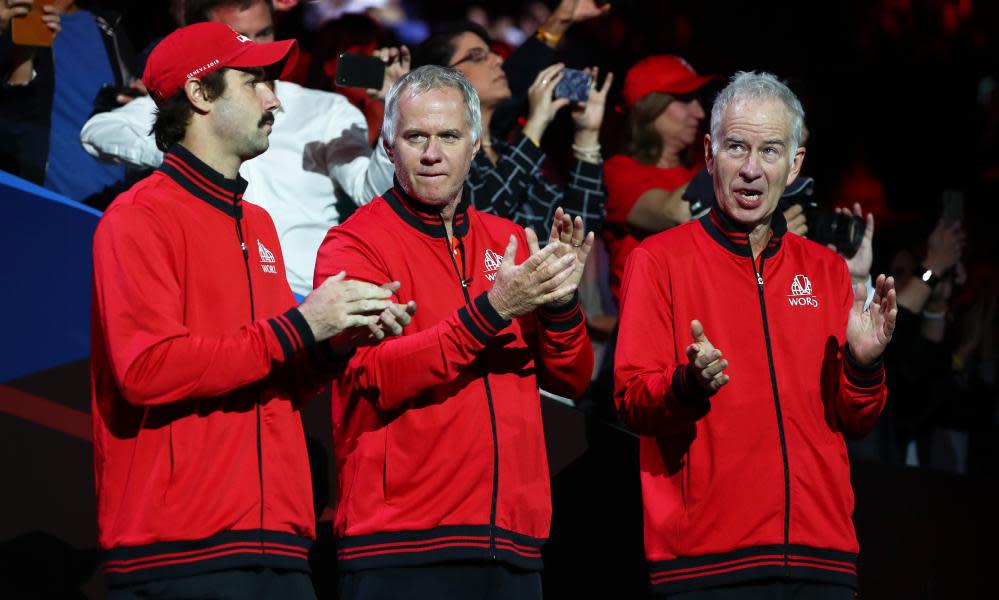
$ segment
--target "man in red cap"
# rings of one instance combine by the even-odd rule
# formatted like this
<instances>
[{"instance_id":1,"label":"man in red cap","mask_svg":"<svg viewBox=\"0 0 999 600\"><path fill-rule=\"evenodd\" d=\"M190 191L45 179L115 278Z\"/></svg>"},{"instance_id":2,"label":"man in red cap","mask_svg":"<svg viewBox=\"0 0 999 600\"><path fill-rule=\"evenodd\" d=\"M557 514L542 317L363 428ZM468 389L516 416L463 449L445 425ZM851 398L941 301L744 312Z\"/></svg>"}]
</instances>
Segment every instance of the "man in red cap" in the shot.
<instances>
[{"instance_id":1,"label":"man in red cap","mask_svg":"<svg viewBox=\"0 0 999 600\"><path fill-rule=\"evenodd\" d=\"M278 102L266 81L294 66L295 41L258 44L219 22L184 27L167 36L151 53L143 80L158 105L154 134L166 153L162 167L117 198L102 217L94 238L92 362L92 400L99 543L107 552L104 567L112 598L314 598L307 561L315 524L309 466L298 408L345 363L355 338L400 333L415 306L396 305L388 299L397 286L344 281L343 272L329 279L295 307L274 225L265 210L241 198L247 182L237 175L242 162L265 151Z\"/></svg>"}]
</instances>

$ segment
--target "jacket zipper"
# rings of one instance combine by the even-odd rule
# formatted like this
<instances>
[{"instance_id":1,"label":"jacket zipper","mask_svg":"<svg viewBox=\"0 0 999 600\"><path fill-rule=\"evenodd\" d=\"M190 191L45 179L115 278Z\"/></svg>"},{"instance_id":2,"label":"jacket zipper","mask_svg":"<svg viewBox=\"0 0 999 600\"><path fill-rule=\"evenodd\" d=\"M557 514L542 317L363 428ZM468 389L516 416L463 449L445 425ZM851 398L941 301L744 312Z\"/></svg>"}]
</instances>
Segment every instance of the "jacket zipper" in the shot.
<instances>
[{"instance_id":1,"label":"jacket zipper","mask_svg":"<svg viewBox=\"0 0 999 600\"><path fill-rule=\"evenodd\" d=\"M261 552L263 552L264 508L264 480L262 462L261 408L259 396L255 400L256 441L258 464L258 472L260 503L259 519L260 523L260 540ZM243 256L248 285L250 305L250 324L255 320L255 309L248 249L244 239L241 225L242 209L239 198L234 195L233 200L233 205L236 231Z\"/></svg>"},{"instance_id":2,"label":"jacket zipper","mask_svg":"<svg viewBox=\"0 0 999 600\"><path fill-rule=\"evenodd\" d=\"M766 346L768 358L768 363L774 401L784 472L784 493L785 497L784 508L784 565L786 569L789 565L788 558L790 507L790 485L789 462L781 405L779 398L772 346L770 337L764 292L764 281L762 276L763 266L763 258L761 254L758 267L755 260L753 266L756 277Z\"/></svg>"},{"instance_id":3,"label":"jacket zipper","mask_svg":"<svg viewBox=\"0 0 999 600\"><path fill-rule=\"evenodd\" d=\"M489 410L493 444L493 471L489 531L489 551L491 559L496 560L496 540L495 529L498 495L499 457L497 425L493 398L487 374L483 374L483 381ZM440 220L445 232L444 241L450 258L461 286L463 296L467 306L471 309L472 303L468 290L469 279L465 278L462 270L458 267L443 218ZM465 266L464 251L462 247L462 267Z\"/></svg>"}]
</instances>

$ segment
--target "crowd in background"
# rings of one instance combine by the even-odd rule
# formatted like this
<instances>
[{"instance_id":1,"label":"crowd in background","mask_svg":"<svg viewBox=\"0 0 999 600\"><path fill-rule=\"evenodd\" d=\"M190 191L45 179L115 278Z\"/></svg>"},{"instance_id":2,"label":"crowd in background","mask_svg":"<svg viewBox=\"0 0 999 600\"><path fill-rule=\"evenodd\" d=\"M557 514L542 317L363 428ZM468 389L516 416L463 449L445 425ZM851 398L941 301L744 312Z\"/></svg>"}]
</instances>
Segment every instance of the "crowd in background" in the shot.
<instances>
[{"instance_id":1,"label":"crowd in background","mask_svg":"<svg viewBox=\"0 0 999 600\"><path fill-rule=\"evenodd\" d=\"M356 166L357 174L334 173L337 167L320 168L343 191L328 201L337 208L314 217L318 230L348 218L352 205L364 204L358 176L377 190L378 136L382 124L384 92L336 85L337 57L344 52L377 55L398 72L420 64L441 64L461 69L482 97L485 137L467 182L475 206L543 231L558 205L582 216L602 241L593 259L584 296L592 338L601 344L614 342L617 276L629 244L698 215L698 198L681 196L703 165L702 141L714 92L737 70L767 69L786 79L804 101L808 133L805 188L790 189L784 218L814 235L817 216L845 206L862 220L873 214L875 235L859 251L869 273L890 272L898 281L900 312L897 339L886 356L890 394L887 413L873 434L850 447L854 458L990 475L999 469L995 334L999 274L988 208L999 191L999 66L993 4L975 0L883 0L814 7L779 1L764 14L719 3L562 1L558 2L409 2L401 0L312 1L274 0L273 29L240 33L298 39L302 52L290 84L340 94L364 117L352 121L363 134L346 160L342 144L321 156ZM8 31L12 13L27 0L2 0L0 59L5 76L0 104L1 168L74 199L101 208L155 165L156 160L126 160L112 150L89 151L78 140L86 122L146 94L138 80L151 47L175 26L191 19L182 0L141 3L57 0L62 16L53 52L14 46ZM587 70L595 78L588 103L573 107L551 97L562 67ZM597 375L590 404L610 403ZM687 73L685 81L658 81L663 73ZM943 206L962 206L961 214L944 214ZM632 189L643 176L654 181L639 190ZM478 78L479 70L495 69L495 76Z\"/></svg>"}]
</instances>

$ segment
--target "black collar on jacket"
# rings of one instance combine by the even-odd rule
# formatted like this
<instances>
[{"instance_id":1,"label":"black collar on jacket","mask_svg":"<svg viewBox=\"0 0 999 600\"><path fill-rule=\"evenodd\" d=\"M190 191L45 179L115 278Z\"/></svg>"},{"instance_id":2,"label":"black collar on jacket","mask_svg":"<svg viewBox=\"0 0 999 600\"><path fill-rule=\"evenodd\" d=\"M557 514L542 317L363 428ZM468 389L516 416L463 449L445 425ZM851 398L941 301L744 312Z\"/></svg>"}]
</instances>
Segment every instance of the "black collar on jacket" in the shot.
<instances>
[{"instance_id":1,"label":"black collar on jacket","mask_svg":"<svg viewBox=\"0 0 999 600\"><path fill-rule=\"evenodd\" d=\"M740 256L752 258L752 251L748 234L750 228L733 220L717 207L717 203L707 214L698 220L712 238L729 251ZM783 237L787 230L786 222L782 213L778 208L773 212L770 225L772 234L768 243L762 254L763 258L769 258L775 254L781 246Z\"/></svg>"},{"instance_id":2,"label":"black collar on jacket","mask_svg":"<svg viewBox=\"0 0 999 600\"><path fill-rule=\"evenodd\" d=\"M165 155L159 170L170 177L190 193L228 215L241 219L242 213L242 197L248 183L239 175L234 179L227 179L210 167L181 145L175 143Z\"/></svg>"},{"instance_id":3,"label":"black collar on jacket","mask_svg":"<svg viewBox=\"0 0 999 600\"><path fill-rule=\"evenodd\" d=\"M393 209L404 221L415 229L433 238L446 238L447 236L439 208L430 207L420 202L405 192L396 178L392 188L382 196ZM453 236L460 238L464 237L468 230L469 224L468 211L470 204L467 186L462 189L462 197L455 210L452 225Z\"/></svg>"}]
</instances>

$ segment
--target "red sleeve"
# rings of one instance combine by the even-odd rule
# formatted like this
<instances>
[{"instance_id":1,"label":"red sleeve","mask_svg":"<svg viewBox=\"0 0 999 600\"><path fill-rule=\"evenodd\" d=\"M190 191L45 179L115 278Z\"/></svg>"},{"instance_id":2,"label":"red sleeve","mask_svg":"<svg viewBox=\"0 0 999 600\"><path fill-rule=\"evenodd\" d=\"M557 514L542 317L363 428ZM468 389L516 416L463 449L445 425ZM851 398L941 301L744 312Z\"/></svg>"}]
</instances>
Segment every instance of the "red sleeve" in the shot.
<instances>
[{"instance_id":1,"label":"red sleeve","mask_svg":"<svg viewBox=\"0 0 999 600\"><path fill-rule=\"evenodd\" d=\"M544 307L535 312L538 328L536 361L538 381L539 386L547 391L566 397L575 399L582 395L591 380L594 360L592 347L587 333L584 315L577 295L566 306L557 308Z\"/></svg>"},{"instance_id":2,"label":"red sleeve","mask_svg":"<svg viewBox=\"0 0 999 600\"><path fill-rule=\"evenodd\" d=\"M455 380L463 370L467 369L493 337L508 326L510 321L502 319L489 302L485 292L473 299L471 306L463 306L434 326L414 333L404 332L403 336L389 338L374 346L358 348L336 385L342 390L349 390L351 398L366 398L381 410L398 409L427 391ZM382 262L359 236L339 228L333 228L320 248L317 259L315 281L317 286L331 276L345 269L349 279L358 279L379 285L392 279Z\"/></svg>"},{"instance_id":3,"label":"red sleeve","mask_svg":"<svg viewBox=\"0 0 999 600\"><path fill-rule=\"evenodd\" d=\"M94 298L95 326L101 329L101 339L116 381L126 401L138 405L153 405L221 395L264 378L276 364L286 363L300 350L313 345L314 338L308 325L296 307L274 318L260 319L225 335L198 335L185 326L182 299L190 291L184 289L179 278L185 252L179 247L182 236L144 207L128 205L109 211L100 222L94 237Z\"/></svg>"},{"instance_id":4,"label":"red sleeve","mask_svg":"<svg viewBox=\"0 0 999 600\"><path fill-rule=\"evenodd\" d=\"M872 430L886 403L887 393L885 372L882 358L878 359L875 364L867 366L859 364L850 352L849 345L845 343L840 354L841 364L835 406L836 412L845 434L851 437L861 437ZM847 267L843 261L840 288L845 291L841 299L841 306L847 318L843 320L843 331L845 335L847 321L854 301L852 285Z\"/></svg>"},{"instance_id":5,"label":"red sleeve","mask_svg":"<svg viewBox=\"0 0 999 600\"><path fill-rule=\"evenodd\" d=\"M670 290L668 265L661 263L646 247L638 247L630 255L625 272L615 363L615 401L624 422L637 433L645 435L669 435L688 427L708 412L708 395L693 379L685 356L677 356Z\"/></svg>"},{"instance_id":6,"label":"red sleeve","mask_svg":"<svg viewBox=\"0 0 999 600\"><path fill-rule=\"evenodd\" d=\"M622 225L626 224L628 216L640 196L653 186L651 182L633 167L636 161L620 154L607 160L604 167L605 183L607 188L606 211L605 221Z\"/></svg>"}]
</instances>

